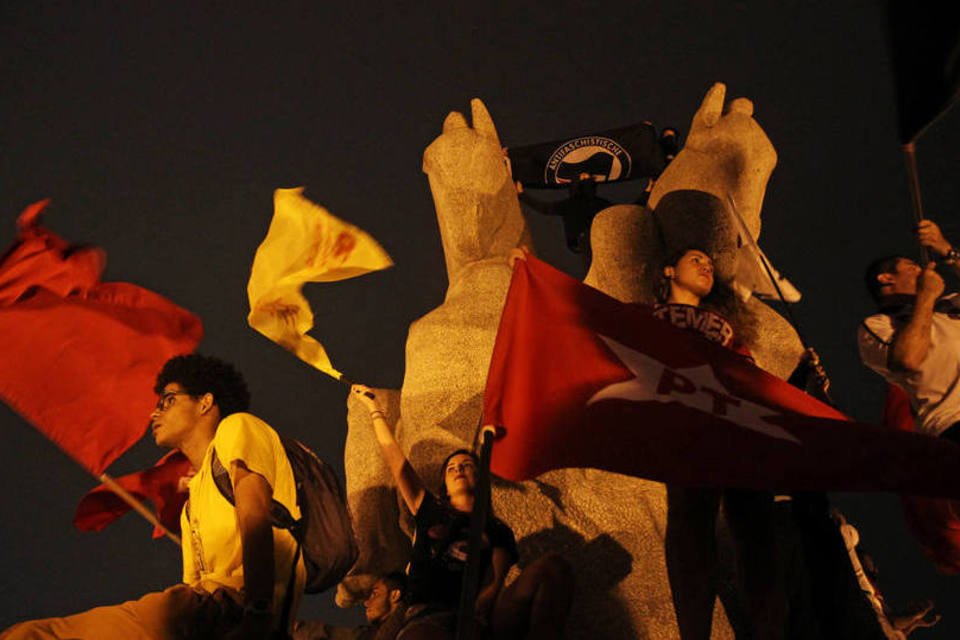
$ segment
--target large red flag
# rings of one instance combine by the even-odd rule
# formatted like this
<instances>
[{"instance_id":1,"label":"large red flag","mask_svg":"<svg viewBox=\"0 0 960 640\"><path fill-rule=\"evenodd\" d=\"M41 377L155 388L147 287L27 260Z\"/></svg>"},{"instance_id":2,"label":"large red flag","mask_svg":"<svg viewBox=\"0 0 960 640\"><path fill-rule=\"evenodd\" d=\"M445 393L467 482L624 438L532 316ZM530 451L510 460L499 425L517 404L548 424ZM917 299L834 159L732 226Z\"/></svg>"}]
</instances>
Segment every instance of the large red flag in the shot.
<instances>
[{"instance_id":1,"label":"large red flag","mask_svg":"<svg viewBox=\"0 0 960 640\"><path fill-rule=\"evenodd\" d=\"M39 224L38 216L48 200L29 206L18 219L19 238L0 260L0 333L3 337L3 356L0 360L0 397L90 472L97 476L144 434L150 412L156 399L151 389L158 371L169 357L193 351L203 334L199 318L157 294L130 283L98 281L105 264L105 254L97 248L74 247Z\"/></svg>"},{"instance_id":2,"label":"large red flag","mask_svg":"<svg viewBox=\"0 0 960 640\"><path fill-rule=\"evenodd\" d=\"M147 500L153 503L158 520L171 532L178 533L180 528L180 513L187 498L187 492L181 491L180 480L188 475L192 468L188 459L179 450L173 450L163 457L151 468L119 477L116 482L141 502ZM101 484L84 496L77 508L73 522L78 529L84 531L100 531L131 510L131 506L105 485ZM159 528L154 527L153 538L162 538L166 534Z\"/></svg>"},{"instance_id":3,"label":"large red flag","mask_svg":"<svg viewBox=\"0 0 960 640\"><path fill-rule=\"evenodd\" d=\"M952 442L850 422L844 415L753 365L747 357L655 318L648 307L623 304L531 257L516 264L493 353L484 402L485 423L501 427L502 438L493 446L492 471L506 478L520 480L562 467L592 467L690 486L721 486L771 490L902 490L920 494L960 496L960 448Z\"/></svg>"}]
</instances>

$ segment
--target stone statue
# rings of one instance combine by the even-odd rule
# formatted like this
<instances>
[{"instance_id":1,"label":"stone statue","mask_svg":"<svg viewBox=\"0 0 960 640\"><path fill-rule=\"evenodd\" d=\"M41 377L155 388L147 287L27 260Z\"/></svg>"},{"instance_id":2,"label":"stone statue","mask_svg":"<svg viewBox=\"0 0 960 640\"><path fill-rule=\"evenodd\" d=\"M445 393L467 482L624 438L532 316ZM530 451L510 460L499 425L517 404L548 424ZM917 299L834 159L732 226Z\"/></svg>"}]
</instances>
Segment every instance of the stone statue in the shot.
<instances>
[{"instance_id":1,"label":"stone statue","mask_svg":"<svg viewBox=\"0 0 960 640\"><path fill-rule=\"evenodd\" d=\"M472 125L458 112L448 114L441 134L425 151L423 164L433 195L444 248L449 285L444 303L411 324L406 347L406 372L402 390L378 390L405 454L424 479L439 478L439 463L452 449L472 445L480 417L485 379L511 271L507 261L511 250L531 242L493 121L480 99L471 101ZM521 565L549 550L563 553L575 570L577 583L567 638L678 638L664 558L665 490L660 483L589 469L568 469L550 472L533 481L516 484L494 479L492 508L514 530L521 550ZM592 224L593 264L585 282L623 301L652 301L646 273L665 252L664 243L702 242L718 255L717 277L730 279L735 272L737 234L725 208L732 199L755 234L759 232L760 209L766 184L777 158L774 149L752 116L752 103L736 99L723 111L724 87L718 84L711 89L693 120L688 143L659 180L649 202L656 212L633 205L618 205L602 211ZM338 590L338 603L348 606L373 575L405 566L413 520L399 504L389 473L380 458L367 411L350 398L345 459L347 491L361 548L358 564ZM802 348L786 322L757 300L744 303L761 318L753 347L761 366L783 377L794 368ZM722 607L715 607L713 638L734 637Z\"/></svg>"}]
</instances>

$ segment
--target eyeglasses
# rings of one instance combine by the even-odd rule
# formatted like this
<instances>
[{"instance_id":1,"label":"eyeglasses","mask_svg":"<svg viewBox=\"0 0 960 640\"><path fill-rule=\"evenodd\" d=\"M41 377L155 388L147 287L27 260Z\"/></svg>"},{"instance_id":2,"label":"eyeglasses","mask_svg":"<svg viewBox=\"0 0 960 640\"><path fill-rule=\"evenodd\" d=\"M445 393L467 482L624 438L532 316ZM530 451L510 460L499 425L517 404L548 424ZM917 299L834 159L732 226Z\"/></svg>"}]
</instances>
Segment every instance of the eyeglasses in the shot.
<instances>
[{"instance_id":1,"label":"eyeglasses","mask_svg":"<svg viewBox=\"0 0 960 640\"><path fill-rule=\"evenodd\" d=\"M155 407L155 411L159 413L167 410L176 403L176 396L183 395L190 396L189 392L170 391L172 392L166 392L161 395Z\"/></svg>"}]
</instances>

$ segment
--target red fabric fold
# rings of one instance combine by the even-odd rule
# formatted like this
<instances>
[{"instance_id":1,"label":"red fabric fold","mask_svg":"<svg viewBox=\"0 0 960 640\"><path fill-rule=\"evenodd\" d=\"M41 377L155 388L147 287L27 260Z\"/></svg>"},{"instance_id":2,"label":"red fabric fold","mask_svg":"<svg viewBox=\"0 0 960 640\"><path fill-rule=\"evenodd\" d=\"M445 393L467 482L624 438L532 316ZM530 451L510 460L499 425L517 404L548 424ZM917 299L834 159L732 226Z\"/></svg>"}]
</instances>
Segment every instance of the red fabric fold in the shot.
<instances>
[{"instance_id":1,"label":"red fabric fold","mask_svg":"<svg viewBox=\"0 0 960 640\"><path fill-rule=\"evenodd\" d=\"M156 514L161 523L174 534L180 531L180 514L188 493L180 491L180 479L187 476L191 470L190 462L181 452L174 450L163 457L151 468L119 477L114 480L140 501L152 502ZM131 507L102 483L83 497L76 510L73 522L78 529L84 531L100 531L130 511ZM160 538L165 534L156 526L153 532L153 538Z\"/></svg>"},{"instance_id":2,"label":"red fabric fold","mask_svg":"<svg viewBox=\"0 0 960 640\"><path fill-rule=\"evenodd\" d=\"M96 247L75 247L39 224L39 215L49 200L33 204L18 217L19 238L0 260L0 335L4 336L3 356L0 360L0 398L96 477L144 434L155 399L152 388L157 373L169 357L193 351L202 336L201 319L162 296L131 283L98 281L106 260L104 252Z\"/></svg>"},{"instance_id":3,"label":"red fabric fold","mask_svg":"<svg viewBox=\"0 0 960 640\"><path fill-rule=\"evenodd\" d=\"M939 439L852 422L839 412L753 365L746 357L655 318L648 307L623 304L531 257L517 262L493 352L484 402L485 423L499 425L502 436L493 448L492 471L512 480L529 479L554 468L591 467L689 486L719 486L769 490L907 491L930 496L960 496L960 446Z\"/></svg>"}]
</instances>

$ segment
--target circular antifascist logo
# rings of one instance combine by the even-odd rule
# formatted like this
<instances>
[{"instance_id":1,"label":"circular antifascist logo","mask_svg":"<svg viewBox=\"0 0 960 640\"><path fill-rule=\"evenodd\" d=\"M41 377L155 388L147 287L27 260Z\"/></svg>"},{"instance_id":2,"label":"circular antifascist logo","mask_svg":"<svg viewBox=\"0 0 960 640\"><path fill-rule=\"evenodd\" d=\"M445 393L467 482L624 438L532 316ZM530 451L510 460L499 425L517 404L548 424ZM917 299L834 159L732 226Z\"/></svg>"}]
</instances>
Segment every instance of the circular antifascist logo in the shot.
<instances>
[{"instance_id":1,"label":"circular antifascist logo","mask_svg":"<svg viewBox=\"0 0 960 640\"><path fill-rule=\"evenodd\" d=\"M622 146L612 139L601 136L584 136L566 141L558 146L551 155L545 167L544 182L562 184L572 182L582 175L587 174L596 181L613 181L629 175L631 164L631 157Z\"/></svg>"}]
</instances>

